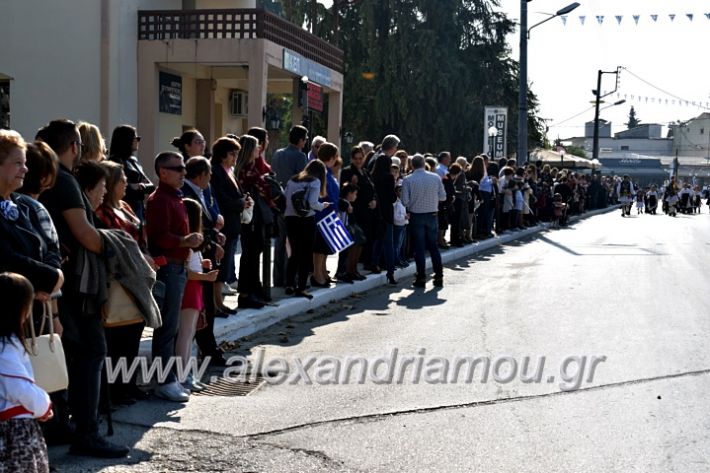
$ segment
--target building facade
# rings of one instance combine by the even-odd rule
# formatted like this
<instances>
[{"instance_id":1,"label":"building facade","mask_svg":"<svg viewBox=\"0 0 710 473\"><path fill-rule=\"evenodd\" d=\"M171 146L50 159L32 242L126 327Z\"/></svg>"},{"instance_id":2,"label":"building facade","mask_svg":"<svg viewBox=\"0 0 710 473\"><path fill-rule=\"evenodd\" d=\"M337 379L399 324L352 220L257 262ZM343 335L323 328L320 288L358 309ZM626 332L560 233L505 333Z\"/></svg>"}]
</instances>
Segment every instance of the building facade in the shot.
<instances>
[{"instance_id":1,"label":"building facade","mask_svg":"<svg viewBox=\"0 0 710 473\"><path fill-rule=\"evenodd\" d=\"M108 137L115 126L125 123L136 125L142 138L139 155L145 166L159 150L170 149L170 140L190 128L198 128L209 142L226 133L242 134L251 126L269 127L267 94L297 95L306 76L311 99L308 109L324 112L329 140L340 144L343 83L343 55L341 51L302 29L274 15L255 8L255 0L64 0L57 2L42 0L7 0L0 18L0 35L5 47L0 48L0 106L0 126L12 127L30 139L43 124L58 117L87 121L98 125ZM300 123L304 109L294 98L290 123Z\"/></svg>"}]
</instances>

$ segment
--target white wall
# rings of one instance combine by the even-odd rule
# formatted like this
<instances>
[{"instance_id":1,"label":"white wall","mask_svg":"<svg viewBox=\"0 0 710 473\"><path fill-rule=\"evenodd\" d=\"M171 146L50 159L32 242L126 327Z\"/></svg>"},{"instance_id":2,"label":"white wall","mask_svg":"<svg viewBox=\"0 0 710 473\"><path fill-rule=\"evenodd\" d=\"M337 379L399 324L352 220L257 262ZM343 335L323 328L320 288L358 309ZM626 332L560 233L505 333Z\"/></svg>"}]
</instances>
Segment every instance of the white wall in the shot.
<instances>
[{"instance_id":1,"label":"white wall","mask_svg":"<svg viewBox=\"0 0 710 473\"><path fill-rule=\"evenodd\" d=\"M96 0L64 0L60 2L41 0L3 0L0 12L0 36L2 43L0 50L0 73L15 78L11 83L11 126L27 138L33 138L37 129L52 119L61 117L98 123L99 119L100 87L100 35L101 21L100 2Z\"/></svg>"}]
</instances>

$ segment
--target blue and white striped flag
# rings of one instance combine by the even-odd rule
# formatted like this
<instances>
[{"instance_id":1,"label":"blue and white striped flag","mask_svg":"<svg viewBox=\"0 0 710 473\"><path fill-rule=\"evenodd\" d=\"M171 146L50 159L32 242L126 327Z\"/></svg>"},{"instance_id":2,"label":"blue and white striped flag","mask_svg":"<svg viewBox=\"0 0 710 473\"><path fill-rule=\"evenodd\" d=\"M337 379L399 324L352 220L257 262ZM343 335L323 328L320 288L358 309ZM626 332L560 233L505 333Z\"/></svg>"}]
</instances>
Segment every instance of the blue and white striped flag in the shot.
<instances>
[{"instance_id":1,"label":"blue and white striped flag","mask_svg":"<svg viewBox=\"0 0 710 473\"><path fill-rule=\"evenodd\" d=\"M354 244L353 240L342 221L335 212L331 212L322 219L317 222L317 227L325 241L333 252L339 252Z\"/></svg>"}]
</instances>

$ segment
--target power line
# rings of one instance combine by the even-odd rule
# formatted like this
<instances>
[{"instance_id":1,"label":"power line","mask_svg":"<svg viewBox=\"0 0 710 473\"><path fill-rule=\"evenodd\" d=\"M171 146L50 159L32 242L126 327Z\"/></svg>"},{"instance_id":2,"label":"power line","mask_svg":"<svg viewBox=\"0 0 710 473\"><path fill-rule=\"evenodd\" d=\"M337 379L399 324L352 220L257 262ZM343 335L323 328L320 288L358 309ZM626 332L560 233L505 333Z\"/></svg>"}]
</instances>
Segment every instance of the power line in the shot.
<instances>
[{"instance_id":1,"label":"power line","mask_svg":"<svg viewBox=\"0 0 710 473\"><path fill-rule=\"evenodd\" d=\"M710 110L710 108L703 106L701 102L687 100L662 88L657 86L646 80L634 73L624 66L619 67L624 70L637 79L664 94L674 98L680 102L685 102L688 104L693 104L697 103L699 108Z\"/></svg>"},{"instance_id":2,"label":"power line","mask_svg":"<svg viewBox=\"0 0 710 473\"><path fill-rule=\"evenodd\" d=\"M551 127L555 127L567 122L584 114L594 109L594 105L574 115L559 122L548 125Z\"/></svg>"}]
</instances>

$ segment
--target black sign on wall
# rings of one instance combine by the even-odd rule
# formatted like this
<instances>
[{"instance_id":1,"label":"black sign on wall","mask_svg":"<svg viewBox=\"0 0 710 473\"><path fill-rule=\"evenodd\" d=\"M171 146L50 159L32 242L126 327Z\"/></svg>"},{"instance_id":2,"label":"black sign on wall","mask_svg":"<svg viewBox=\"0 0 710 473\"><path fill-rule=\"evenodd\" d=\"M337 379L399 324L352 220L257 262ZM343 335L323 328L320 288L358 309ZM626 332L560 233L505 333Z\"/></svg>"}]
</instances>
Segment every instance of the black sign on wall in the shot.
<instances>
[{"instance_id":1,"label":"black sign on wall","mask_svg":"<svg viewBox=\"0 0 710 473\"><path fill-rule=\"evenodd\" d=\"M161 71L159 74L159 112L180 115L182 114L182 78L179 76Z\"/></svg>"}]
</instances>

